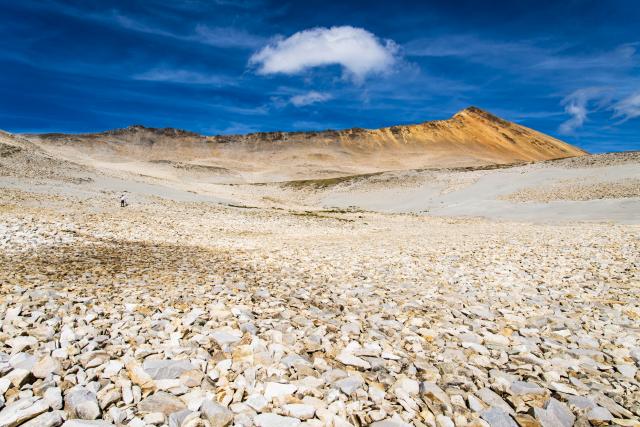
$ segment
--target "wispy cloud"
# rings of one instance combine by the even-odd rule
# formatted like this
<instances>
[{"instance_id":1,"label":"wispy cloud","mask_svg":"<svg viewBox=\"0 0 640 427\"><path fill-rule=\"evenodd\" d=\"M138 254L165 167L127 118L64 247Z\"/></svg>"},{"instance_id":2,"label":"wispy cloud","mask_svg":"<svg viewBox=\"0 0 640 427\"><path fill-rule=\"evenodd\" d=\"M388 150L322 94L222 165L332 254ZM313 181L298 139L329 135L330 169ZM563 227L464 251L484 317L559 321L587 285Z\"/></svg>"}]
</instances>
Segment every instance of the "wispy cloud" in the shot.
<instances>
[{"instance_id":1,"label":"wispy cloud","mask_svg":"<svg viewBox=\"0 0 640 427\"><path fill-rule=\"evenodd\" d=\"M287 38L278 40L266 46L250 58L250 64L258 66L258 74L298 74L311 68L332 65L341 65L347 75L358 81L362 81L367 75L388 71L396 61L397 46L392 40L382 41L365 29L348 26L327 28L315 28L298 32Z\"/></svg>"},{"instance_id":2,"label":"wispy cloud","mask_svg":"<svg viewBox=\"0 0 640 427\"><path fill-rule=\"evenodd\" d=\"M212 85L218 86L227 85L234 83L229 78L222 76L202 73L200 72L182 69L156 68L131 76L135 80L151 81L160 82L169 82L187 84Z\"/></svg>"},{"instance_id":3,"label":"wispy cloud","mask_svg":"<svg viewBox=\"0 0 640 427\"><path fill-rule=\"evenodd\" d=\"M623 122L640 116L640 91L639 91L621 100L613 105L614 112L614 117L622 117Z\"/></svg>"},{"instance_id":4,"label":"wispy cloud","mask_svg":"<svg viewBox=\"0 0 640 427\"><path fill-rule=\"evenodd\" d=\"M602 101L607 93L607 88L591 87L575 91L563 99L562 103L566 113L572 117L561 124L559 128L559 132L566 135L572 133L578 128L582 127L587 119L589 111L588 107L589 103L596 100L600 100L600 108L604 104Z\"/></svg>"},{"instance_id":5,"label":"wispy cloud","mask_svg":"<svg viewBox=\"0 0 640 427\"><path fill-rule=\"evenodd\" d=\"M459 57L469 61L494 64L497 59L501 65L505 59L518 58L522 56L537 57L547 54L547 50L539 47L532 41L522 41L504 42L480 38L476 35L464 34L449 34L444 36L415 39L403 45L403 50L406 55L420 57Z\"/></svg>"},{"instance_id":6,"label":"wispy cloud","mask_svg":"<svg viewBox=\"0 0 640 427\"><path fill-rule=\"evenodd\" d=\"M266 38L252 34L243 29L231 27L212 27L201 24L198 24L195 29L195 34L187 38L205 44L218 47L233 47L253 49L265 43Z\"/></svg>"},{"instance_id":7,"label":"wispy cloud","mask_svg":"<svg viewBox=\"0 0 640 427\"><path fill-rule=\"evenodd\" d=\"M293 96L290 99L290 103L297 107L300 107L327 101L331 99L332 95L315 91L310 91L310 92Z\"/></svg>"},{"instance_id":8,"label":"wispy cloud","mask_svg":"<svg viewBox=\"0 0 640 427\"><path fill-rule=\"evenodd\" d=\"M637 48L638 43L629 43L618 46L610 50L595 51L588 53L572 53L572 46L566 43L556 43L548 39L518 40L505 42L481 38L475 35L459 34L428 38L424 38L413 40L403 45L403 50L406 55L417 57L453 57L472 62L480 63L489 67L554 71L563 70L608 69L638 66Z\"/></svg>"},{"instance_id":9,"label":"wispy cloud","mask_svg":"<svg viewBox=\"0 0 640 427\"><path fill-rule=\"evenodd\" d=\"M115 21L120 27L133 31L161 36L183 41L194 42L221 48L237 48L254 49L266 42L264 37L252 34L243 29L231 27L208 26L203 24L197 24L191 33L183 34L168 30L160 26L154 25L150 25L140 20L118 13L113 16Z\"/></svg>"}]
</instances>

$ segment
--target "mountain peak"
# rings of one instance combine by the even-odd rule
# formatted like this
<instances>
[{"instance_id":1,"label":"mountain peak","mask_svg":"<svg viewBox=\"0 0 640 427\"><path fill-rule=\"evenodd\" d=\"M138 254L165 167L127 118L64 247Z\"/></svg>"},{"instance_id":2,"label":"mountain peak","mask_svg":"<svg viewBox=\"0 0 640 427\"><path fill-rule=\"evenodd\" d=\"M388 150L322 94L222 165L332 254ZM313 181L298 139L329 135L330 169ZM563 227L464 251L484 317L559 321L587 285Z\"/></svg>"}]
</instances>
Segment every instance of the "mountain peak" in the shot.
<instances>
[{"instance_id":1,"label":"mountain peak","mask_svg":"<svg viewBox=\"0 0 640 427\"><path fill-rule=\"evenodd\" d=\"M499 117L487 111L482 109L475 106L469 106L455 114L452 118L462 119L467 117L471 117L484 119L493 122L498 123L505 126L510 124L510 122Z\"/></svg>"}]
</instances>

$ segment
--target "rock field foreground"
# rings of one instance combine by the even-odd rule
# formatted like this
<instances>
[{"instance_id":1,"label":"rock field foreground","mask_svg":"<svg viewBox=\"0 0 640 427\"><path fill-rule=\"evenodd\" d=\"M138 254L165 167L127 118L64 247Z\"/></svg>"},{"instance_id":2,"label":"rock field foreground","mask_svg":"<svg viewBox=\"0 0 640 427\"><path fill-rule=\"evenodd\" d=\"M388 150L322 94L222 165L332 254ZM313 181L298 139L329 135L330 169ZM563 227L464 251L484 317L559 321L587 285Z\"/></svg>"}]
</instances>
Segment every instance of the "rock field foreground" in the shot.
<instances>
[{"instance_id":1,"label":"rock field foreground","mask_svg":"<svg viewBox=\"0 0 640 427\"><path fill-rule=\"evenodd\" d=\"M291 212L286 210L250 209L150 200L121 209L113 207L114 194L82 198L30 194L2 189L0 197L0 426L230 426L493 426L536 426L639 425L640 409L640 226L585 223L549 225L350 212Z\"/></svg>"}]
</instances>

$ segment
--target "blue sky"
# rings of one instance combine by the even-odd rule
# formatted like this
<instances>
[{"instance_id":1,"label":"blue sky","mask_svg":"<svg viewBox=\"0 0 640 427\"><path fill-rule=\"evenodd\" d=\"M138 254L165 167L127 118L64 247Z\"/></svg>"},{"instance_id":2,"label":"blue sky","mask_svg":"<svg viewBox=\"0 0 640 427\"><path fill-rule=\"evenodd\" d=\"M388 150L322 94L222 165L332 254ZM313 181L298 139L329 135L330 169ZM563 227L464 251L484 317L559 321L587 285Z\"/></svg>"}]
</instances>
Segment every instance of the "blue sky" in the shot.
<instances>
[{"instance_id":1,"label":"blue sky","mask_svg":"<svg viewBox=\"0 0 640 427\"><path fill-rule=\"evenodd\" d=\"M114 2L100 1L23 0L19 2L0 0L0 128L14 132L88 132L139 124L156 127L178 127L208 134L357 127L371 128L445 118L472 104L594 152L640 149L640 4L635 1L444 1L324 1L210 0Z\"/></svg>"}]
</instances>

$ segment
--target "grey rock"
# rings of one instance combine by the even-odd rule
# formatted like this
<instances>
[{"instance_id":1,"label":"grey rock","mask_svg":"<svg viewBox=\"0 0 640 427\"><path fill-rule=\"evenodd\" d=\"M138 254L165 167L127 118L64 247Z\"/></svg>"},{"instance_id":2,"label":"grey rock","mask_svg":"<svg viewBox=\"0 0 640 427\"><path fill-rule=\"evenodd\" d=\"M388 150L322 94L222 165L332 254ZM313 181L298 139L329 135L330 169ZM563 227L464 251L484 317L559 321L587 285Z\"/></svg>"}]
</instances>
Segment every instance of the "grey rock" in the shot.
<instances>
[{"instance_id":1,"label":"grey rock","mask_svg":"<svg viewBox=\"0 0 640 427\"><path fill-rule=\"evenodd\" d=\"M181 411L187 407L184 402L177 397L167 392L160 391L142 400L138 405L138 410L142 412L152 413L155 412L160 412L167 416L175 412Z\"/></svg>"},{"instance_id":2,"label":"grey rock","mask_svg":"<svg viewBox=\"0 0 640 427\"><path fill-rule=\"evenodd\" d=\"M96 420L101 414L101 410L96 395L85 387L79 386L75 386L67 392L64 398L65 407L72 415L84 420Z\"/></svg>"},{"instance_id":3,"label":"grey rock","mask_svg":"<svg viewBox=\"0 0 640 427\"><path fill-rule=\"evenodd\" d=\"M557 400L552 398L549 401L544 409L536 407L534 409L534 413L535 417L543 427L572 427L576 419L574 415L567 406Z\"/></svg>"},{"instance_id":4,"label":"grey rock","mask_svg":"<svg viewBox=\"0 0 640 427\"><path fill-rule=\"evenodd\" d=\"M511 417L506 411L499 407L493 407L487 410L486 410L481 413L481 418L487 422L491 427L518 427L518 424Z\"/></svg>"},{"instance_id":5,"label":"grey rock","mask_svg":"<svg viewBox=\"0 0 640 427\"><path fill-rule=\"evenodd\" d=\"M498 395L494 392L488 388L484 388L479 390L475 393L478 397L490 407L496 407L501 409L511 415L515 414L515 412L511 406L507 403Z\"/></svg>"},{"instance_id":6,"label":"grey rock","mask_svg":"<svg viewBox=\"0 0 640 427\"><path fill-rule=\"evenodd\" d=\"M181 427L186 424L191 420L200 417L198 413L190 410L187 409L176 412L169 415L168 422L169 427Z\"/></svg>"},{"instance_id":7,"label":"grey rock","mask_svg":"<svg viewBox=\"0 0 640 427\"><path fill-rule=\"evenodd\" d=\"M185 372L190 371L195 369L193 365L187 360L160 360L146 359L143 364L143 368L146 373L150 375L153 380L175 379Z\"/></svg>"},{"instance_id":8,"label":"grey rock","mask_svg":"<svg viewBox=\"0 0 640 427\"><path fill-rule=\"evenodd\" d=\"M43 394L43 398L48 404L52 409L57 410L62 409L63 405L63 401L62 392L59 387L50 387L45 390Z\"/></svg>"},{"instance_id":9,"label":"grey rock","mask_svg":"<svg viewBox=\"0 0 640 427\"><path fill-rule=\"evenodd\" d=\"M344 393L348 395L354 392L359 388L363 386L364 380L358 375L353 375L340 379L333 384L338 388Z\"/></svg>"},{"instance_id":10,"label":"grey rock","mask_svg":"<svg viewBox=\"0 0 640 427\"><path fill-rule=\"evenodd\" d=\"M225 427L231 424L233 420L233 414L230 410L216 402L211 400L205 400L202 404L200 410L205 418L209 421L212 427Z\"/></svg>"}]
</instances>

